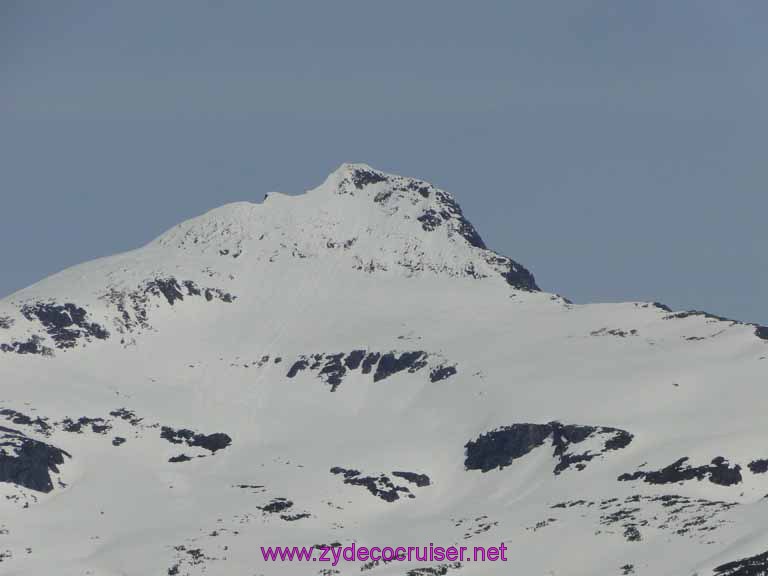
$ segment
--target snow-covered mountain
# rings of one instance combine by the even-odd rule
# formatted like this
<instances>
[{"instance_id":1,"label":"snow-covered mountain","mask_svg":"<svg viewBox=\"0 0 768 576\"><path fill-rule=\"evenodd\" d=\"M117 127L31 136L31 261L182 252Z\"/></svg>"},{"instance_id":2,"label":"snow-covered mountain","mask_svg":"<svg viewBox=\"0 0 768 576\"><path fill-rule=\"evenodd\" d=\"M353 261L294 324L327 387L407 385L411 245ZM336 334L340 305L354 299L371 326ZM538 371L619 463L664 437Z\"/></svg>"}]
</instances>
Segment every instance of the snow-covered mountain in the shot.
<instances>
[{"instance_id":1,"label":"snow-covered mountain","mask_svg":"<svg viewBox=\"0 0 768 576\"><path fill-rule=\"evenodd\" d=\"M32 575L351 575L679 575L754 576L768 573L768 428L767 421L768 329L693 311L676 313L660 303L576 304L540 290L526 267L487 248L451 195L421 180L390 175L360 164L344 164L316 188L296 197L271 192L261 203L232 203L179 225L141 249L73 267L0 300L0 573ZM366 546L508 546L508 562L264 562L260 546L351 545Z\"/></svg>"}]
</instances>

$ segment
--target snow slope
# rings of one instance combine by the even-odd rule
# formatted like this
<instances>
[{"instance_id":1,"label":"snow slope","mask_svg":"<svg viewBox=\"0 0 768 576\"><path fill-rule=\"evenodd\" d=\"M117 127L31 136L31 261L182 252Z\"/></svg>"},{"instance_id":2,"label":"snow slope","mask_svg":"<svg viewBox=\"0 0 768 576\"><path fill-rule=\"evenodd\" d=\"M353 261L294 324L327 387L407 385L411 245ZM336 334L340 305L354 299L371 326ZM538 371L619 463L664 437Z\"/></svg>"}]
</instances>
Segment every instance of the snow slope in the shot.
<instances>
[{"instance_id":1,"label":"snow slope","mask_svg":"<svg viewBox=\"0 0 768 576\"><path fill-rule=\"evenodd\" d=\"M0 573L22 575L274 574L467 575L684 575L751 576L768 573L768 502L768 424L765 420L768 329L694 312L675 312L655 303L573 305L560 296L540 292L529 270L487 248L451 195L423 181L386 174L361 164L344 164L315 189L298 196L270 193L262 203L232 203L179 225L141 249L72 267L0 301ZM509 562L461 563L265 563L258 547L337 543L371 546L508 546Z\"/></svg>"}]
</instances>

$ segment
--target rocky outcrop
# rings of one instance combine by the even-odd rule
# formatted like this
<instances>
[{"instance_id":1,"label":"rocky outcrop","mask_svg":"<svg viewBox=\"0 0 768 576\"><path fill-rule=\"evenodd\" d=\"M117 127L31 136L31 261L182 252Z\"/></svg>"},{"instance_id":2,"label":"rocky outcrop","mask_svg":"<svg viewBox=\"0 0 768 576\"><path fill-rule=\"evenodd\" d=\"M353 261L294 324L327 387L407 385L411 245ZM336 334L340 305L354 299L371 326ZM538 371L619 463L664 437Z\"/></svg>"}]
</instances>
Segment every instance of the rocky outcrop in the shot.
<instances>
[{"instance_id":1,"label":"rocky outcrop","mask_svg":"<svg viewBox=\"0 0 768 576\"><path fill-rule=\"evenodd\" d=\"M589 461L610 451L624 448L632 441L633 435L624 430L607 427L575 425L565 425L558 422L551 422L546 424L515 424L494 430L481 435L475 440L468 442L465 446L466 451L465 466L466 470L478 470L485 472L498 468L502 469L544 444L549 440L553 449L553 456L558 460L553 472L557 475L573 466L577 470L583 470ZM593 438L600 447L594 451L587 449L580 452L576 451L576 445Z\"/></svg>"},{"instance_id":2,"label":"rocky outcrop","mask_svg":"<svg viewBox=\"0 0 768 576\"><path fill-rule=\"evenodd\" d=\"M0 482L9 483L35 491L47 493L52 491L54 487L51 475L59 473L59 468L65 461L65 457L71 457L67 452L51 445L31 438L17 430L0 426Z\"/></svg>"}]
</instances>

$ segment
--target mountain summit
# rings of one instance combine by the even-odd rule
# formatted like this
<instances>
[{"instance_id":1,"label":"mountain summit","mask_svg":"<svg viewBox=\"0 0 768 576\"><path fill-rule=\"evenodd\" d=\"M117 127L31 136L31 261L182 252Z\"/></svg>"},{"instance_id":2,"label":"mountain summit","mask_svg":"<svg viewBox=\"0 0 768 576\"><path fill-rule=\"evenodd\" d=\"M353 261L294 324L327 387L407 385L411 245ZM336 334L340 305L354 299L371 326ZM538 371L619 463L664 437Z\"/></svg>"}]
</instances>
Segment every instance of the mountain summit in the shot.
<instances>
[{"instance_id":1,"label":"mountain summit","mask_svg":"<svg viewBox=\"0 0 768 576\"><path fill-rule=\"evenodd\" d=\"M513 287L528 290L539 290L532 274L517 262L488 250L480 236L450 194L422 180L387 174L363 164L343 164L326 178L322 185L299 196L270 193L262 205L239 203L222 207L174 228L156 241L157 245L201 253L212 251L235 258L244 255L251 259L312 258L345 259L348 265L367 272L389 272L409 276L427 274L480 278L500 276Z\"/></svg>"},{"instance_id":2,"label":"mountain summit","mask_svg":"<svg viewBox=\"0 0 768 576\"><path fill-rule=\"evenodd\" d=\"M768 361L768 329L696 311L674 311L660 303L637 302L579 305L539 290L529 270L487 248L452 196L422 180L390 175L361 164L343 164L318 187L301 195L269 194L262 203L228 204L177 226L140 249L74 266L0 301L0 573L23 575L265 575L468 576L489 574L755 576L768 572L768 456L764 401ZM267 562L259 553L260 546L405 547L467 546L471 556L452 561ZM506 545L508 562L474 562L473 546L496 547Z\"/></svg>"}]
</instances>

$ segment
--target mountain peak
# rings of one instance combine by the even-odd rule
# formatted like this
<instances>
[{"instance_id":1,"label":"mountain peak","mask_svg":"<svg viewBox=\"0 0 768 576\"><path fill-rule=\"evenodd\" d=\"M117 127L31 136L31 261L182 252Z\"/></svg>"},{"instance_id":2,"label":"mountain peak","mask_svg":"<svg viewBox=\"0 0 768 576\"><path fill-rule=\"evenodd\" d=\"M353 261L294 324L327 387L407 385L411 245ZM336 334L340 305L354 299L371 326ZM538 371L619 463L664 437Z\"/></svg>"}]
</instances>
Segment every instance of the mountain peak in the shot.
<instances>
[{"instance_id":1,"label":"mountain peak","mask_svg":"<svg viewBox=\"0 0 768 576\"><path fill-rule=\"evenodd\" d=\"M352 189L362 190L372 185L384 183L388 181L391 176L368 165L363 163L342 163L338 168L329 174L324 183L324 185L332 188L341 193L349 193Z\"/></svg>"},{"instance_id":2,"label":"mountain peak","mask_svg":"<svg viewBox=\"0 0 768 576\"><path fill-rule=\"evenodd\" d=\"M328 175L321 185L300 195L268 194L262 205L245 202L227 205L179 225L156 240L155 245L190 251L219 253L225 256L253 258L273 262L278 260L335 257L346 259L352 268L370 273L399 273L409 277L428 274L478 278L500 277L513 287L526 290L539 290L532 274L517 262L489 250L452 195L423 180L386 173L363 163L344 163Z\"/></svg>"}]
</instances>

